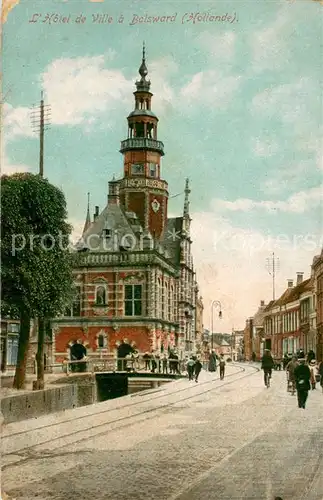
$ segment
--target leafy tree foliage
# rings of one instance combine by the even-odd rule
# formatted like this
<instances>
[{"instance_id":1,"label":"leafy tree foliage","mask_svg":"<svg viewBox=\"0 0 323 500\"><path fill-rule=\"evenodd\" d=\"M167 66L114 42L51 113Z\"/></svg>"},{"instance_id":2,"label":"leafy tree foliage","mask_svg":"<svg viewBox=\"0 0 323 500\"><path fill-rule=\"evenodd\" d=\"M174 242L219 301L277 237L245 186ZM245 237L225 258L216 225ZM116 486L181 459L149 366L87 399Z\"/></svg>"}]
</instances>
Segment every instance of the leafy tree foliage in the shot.
<instances>
[{"instance_id":1,"label":"leafy tree foliage","mask_svg":"<svg viewBox=\"0 0 323 500\"><path fill-rule=\"evenodd\" d=\"M62 312L67 302L71 300L72 286L72 278L71 255L69 247L69 236L71 232L71 226L66 222L67 214L65 197L61 190L54 186L40 176L27 173L20 173L9 176L2 176L2 196L1 200L2 222L1 260L2 266L2 300L12 308L18 309L21 322L21 331L18 352L18 360L14 385L18 388L24 387L25 369L29 340L30 318L40 318L43 324L46 318L53 317Z\"/></svg>"}]
</instances>

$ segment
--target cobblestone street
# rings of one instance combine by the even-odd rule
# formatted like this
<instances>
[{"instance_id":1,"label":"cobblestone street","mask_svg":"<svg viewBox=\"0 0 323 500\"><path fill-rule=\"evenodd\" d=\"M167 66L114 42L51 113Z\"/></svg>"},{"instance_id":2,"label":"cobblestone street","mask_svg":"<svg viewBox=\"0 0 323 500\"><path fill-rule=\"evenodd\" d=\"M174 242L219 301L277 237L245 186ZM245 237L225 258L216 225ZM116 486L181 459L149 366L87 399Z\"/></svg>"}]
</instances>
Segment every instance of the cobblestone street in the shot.
<instances>
[{"instance_id":1,"label":"cobblestone street","mask_svg":"<svg viewBox=\"0 0 323 500\"><path fill-rule=\"evenodd\" d=\"M135 410L125 403L130 397L94 405L99 409L118 407L117 413L122 419L110 421L105 415L106 427L95 428L95 422L102 424L103 417L95 416L93 407L74 410L76 417L87 411L92 416L83 418L83 429L71 421L69 425L71 438L54 439L62 433L63 423L52 431L48 427L39 445L28 448L18 436L6 439L3 461L2 485L5 491L14 499L69 500L79 499L134 500L152 499L163 500L234 500L261 499L272 500L278 495L284 500L323 500L323 394L319 388L310 394L306 410L298 409L296 401L286 390L286 376L284 372L274 372L271 389L264 388L262 373L245 364L245 372L238 372L236 367L229 367L228 377L221 382L217 373L213 383L214 375L203 372L199 384L186 380L174 381L161 390L152 392L150 398L145 395L138 395L130 401L143 401L138 405L143 413L133 413L133 418L128 416ZM50 422L53 416L38 418L38 424ZM20 429L27 429L36 424L21 422ZM71 435L77 427L79 431L77 439ZM14 433L20 427L16 424L11 427ZM158 394L166 394L162 401L157 398ZM74 414L65 411L66 418ZM35 432L40 440L41 431Z\"/></svg>"}]
</instances>

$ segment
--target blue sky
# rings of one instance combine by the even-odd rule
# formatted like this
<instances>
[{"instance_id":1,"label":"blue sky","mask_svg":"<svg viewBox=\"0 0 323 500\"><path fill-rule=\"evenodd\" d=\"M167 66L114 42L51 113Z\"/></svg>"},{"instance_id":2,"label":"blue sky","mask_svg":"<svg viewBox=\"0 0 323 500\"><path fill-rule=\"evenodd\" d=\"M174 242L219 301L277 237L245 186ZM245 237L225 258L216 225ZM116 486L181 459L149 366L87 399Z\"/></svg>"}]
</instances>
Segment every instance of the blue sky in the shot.
<instances>
[{"instance_id":1,"label":"blue sky","mask_svg":"<svg viewBox=\"0 0 323 500\"><path fill-rule=\"evenodd\" d=\"M70 218L77 233L83 223L86 209L87 191L91 193L92 212L95 204L103 208L106 200L107 184L113 174L122 176L122 158L118 149L127 132L126 117L133 108L133 91L141 56L142 40L146 41L146 55L153 97L153 109L160 117L159 138L166 145L161 172L169 184L171 197L183 191L185 176L190 178L195 262L206 309L205 326L209 324L209 304L213 298L223 301L224 315L219 329L242 328L245 317L252 315L261 299L271 300L270 277L265 268L266 257L275 250L281 262L276 293L283 291L288 278L295 276L297 271L309 272L312 259L322 245L322 60L319 48L322 43L322 5L314 1L224 2L103 1L19 0L9 13L4 26L3 83L5 131L3 149L3 169L8 172L19 170L38 171L38 141L30 126L30 107L38 102L43 89L46 103L51 105L51 128L46 134L45 153L45 175L55 184L63 188L67 198ZM235 15L235 22L202 22L182 21L184 14ZM176 16L174 23L131 24L134 15ZM44 23L47 14L71 17L68 24ZM170 199L170 214L176 214L182 211L183 196ZM97 14L107 14L113 18L112 24L94 24L91 16ZM82 25L74 20L81 14L87 19ZM28 22L36 12L41 15L36 23ZM116 22L122 13L125 22Z\"/></svg>"}]
</instances>

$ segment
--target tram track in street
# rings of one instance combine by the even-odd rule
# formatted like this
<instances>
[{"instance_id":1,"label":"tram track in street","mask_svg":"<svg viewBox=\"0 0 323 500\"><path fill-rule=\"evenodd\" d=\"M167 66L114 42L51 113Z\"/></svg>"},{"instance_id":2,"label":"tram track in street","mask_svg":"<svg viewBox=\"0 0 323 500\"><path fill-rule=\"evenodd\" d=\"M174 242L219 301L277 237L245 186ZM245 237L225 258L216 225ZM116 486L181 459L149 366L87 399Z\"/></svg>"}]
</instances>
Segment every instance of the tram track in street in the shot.
<instances>
[{"instance_id":1,"label":"tram track in street","mask_svg":"<svg viewBox=\"0 0 323 500\"><path fill-rule=\"evenodd\" d=\"M88 415L84 415L77 417L27 430L14 433L2 437L2 448L4 440L11 440L20 435L24 435L41 431L47 428L51 428L78 421L87 418L94 418L100 416L111 414L113 412L153 402L164 397L172 397L185 392L199 389L203 386L211 384L214 386L202 391L198 391L185 397L150 408L144 409L133 414L127 415L84 428L71 432L47 439L38 443L23 447L18 450L2 453L2 457L13 455L21 455L26 454L31 450L35 449L40 446L57 442L62 439L69 441L73 438L70 444L74 444L80 441L84 442L107 433L109 429L98 432L92 432L106 427L117 425L117 429L135 424L145 419L147 414L157 413L178 404L182 402L188 401L207 393L219 390L223 387L253 375L260 370L259 368L251 366L247 367L253 370L241 376L236 376L247 371L244 366L238 365L234 366L240 369L235 373L228 374L224 382L219 385L214 385L219 379L214 379L203 382L196 385L192 385L170 392L162 388L163 394L159 394L151 398L148 393L146 398L115 408L111 408L95 413ZM19 464L21 460L4 465L3 469ZM84 435L89 432L89 436ZM227 381L228 377L232 380Z\"/></svg>"}]
</instances>

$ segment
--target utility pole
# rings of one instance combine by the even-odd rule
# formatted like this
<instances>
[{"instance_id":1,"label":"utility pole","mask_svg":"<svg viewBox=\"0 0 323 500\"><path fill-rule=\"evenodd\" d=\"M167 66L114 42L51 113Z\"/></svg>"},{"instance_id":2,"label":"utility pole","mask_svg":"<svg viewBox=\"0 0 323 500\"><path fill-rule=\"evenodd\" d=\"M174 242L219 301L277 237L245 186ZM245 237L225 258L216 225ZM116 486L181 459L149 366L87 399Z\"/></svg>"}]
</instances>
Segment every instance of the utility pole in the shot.
<instances>
[{"instance_id":1,"label":"utility pole","mask_svg":"<svg viewBox=\"0 0 323 500\"><path fill-rule=\"evenodd\" d=\"M39 174L42 178L44 175L44 134L45 130L48 130L50 122L50 111L51 113L50 105L45 105L44 102L43 92L42 90L41 95L40 107L34 107L31 116L32 123L34 131L39 133L39 137L40 141L39 146Z\"/></svg>"},{"instance_id":2,"label":"utility pole","mask_svg":"<svg viewBox=\"0 0 323 500\"><path fill-rule=\"evenodd\" d=\"M39 174L42 179L44 176L44 134L45 130L48 130L50 117L50 106L44 104L44 101L43 90L41 96L40 106L32 109L31 118L34 132L39 132ZM39 390L44 389L44 352L45 334L48 318L44 317L38 317L38 346L36 355L37 369L37 380L33 382L33 388Z\"/></svg>"},{"instance_id":3,"label":"utility pole","mask_svg":"<svg viewBox=\"0 0 323 500\"><path fill-rule=\"evenodd\" d=\"M266 267L268 272L272 277L272 286L273 300L275 300L275 289L276 281L275 283L276 277L276 273L278 272L280 265L279 258L275 257L275 253L273 252L271 257L266 259Z\"/></svg>"}]
</instances>

